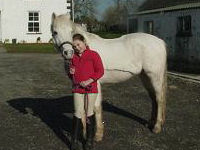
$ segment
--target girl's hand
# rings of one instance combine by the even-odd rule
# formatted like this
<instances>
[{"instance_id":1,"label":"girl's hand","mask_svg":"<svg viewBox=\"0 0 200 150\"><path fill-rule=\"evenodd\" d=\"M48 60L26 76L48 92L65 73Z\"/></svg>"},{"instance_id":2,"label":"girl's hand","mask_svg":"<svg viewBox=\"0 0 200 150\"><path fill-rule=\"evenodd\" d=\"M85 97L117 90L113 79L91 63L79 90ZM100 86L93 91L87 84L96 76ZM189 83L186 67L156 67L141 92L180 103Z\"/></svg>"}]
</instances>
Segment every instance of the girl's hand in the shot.
<instances>
[{"instance_id":1,"label":"girl's hand","mask_svg":"<svg viewBox=\"0 0 200 150\"><path fill-rule=\"evenodd\" d=\"M75 68L70 68L70 71L69 69L70 74L73 74L71 75L75 74Z\"/></svg>"},{"instance_id":2,"label":"girl's hand","mask_svg":"<svg viewBox=\"0 0 200 150\"><path fill-rule=\"evenodd\" d=\"M89 79L85 81L80 82L80 84L82 87L86 87L94 81L94 80L90 78L91 79Z\"/></svg>"}]
</instances>

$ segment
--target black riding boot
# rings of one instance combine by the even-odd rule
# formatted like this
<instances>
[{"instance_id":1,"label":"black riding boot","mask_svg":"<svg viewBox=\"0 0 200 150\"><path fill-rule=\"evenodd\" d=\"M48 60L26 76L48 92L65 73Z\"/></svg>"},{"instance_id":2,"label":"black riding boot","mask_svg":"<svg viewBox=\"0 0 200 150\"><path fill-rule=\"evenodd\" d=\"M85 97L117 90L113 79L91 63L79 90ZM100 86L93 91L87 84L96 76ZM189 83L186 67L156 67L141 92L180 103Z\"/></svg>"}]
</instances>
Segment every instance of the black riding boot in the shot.
<instances>
[{"instance_id":1,"label":"black riding boot","mask_svg":"<svg viewBox=\"0 0 200 150\"><path fill-rule=\"evenodd\" d=\"M86 123L86 128L87 132L86 130L87 136L85 137L87 137L85 145L85 150L92 150L93 148L94 139L95 129L95 116L93 115L89 117L88 116L88 121Z\"/></svg>"},{"instance_id":2,"label":"black riding boot","mask_svg":"<svg viewBox=\"0 0 200 150\"><path fill-rule=\"evenodd\" d=\"M73 119L72 135L71 142L71 148L69 149L74 150L82 150L82 143L78 140L81 139L82 139L82 128L83 128L81 119L78 118L74 116Z\"/></svg>"}]
</instances>

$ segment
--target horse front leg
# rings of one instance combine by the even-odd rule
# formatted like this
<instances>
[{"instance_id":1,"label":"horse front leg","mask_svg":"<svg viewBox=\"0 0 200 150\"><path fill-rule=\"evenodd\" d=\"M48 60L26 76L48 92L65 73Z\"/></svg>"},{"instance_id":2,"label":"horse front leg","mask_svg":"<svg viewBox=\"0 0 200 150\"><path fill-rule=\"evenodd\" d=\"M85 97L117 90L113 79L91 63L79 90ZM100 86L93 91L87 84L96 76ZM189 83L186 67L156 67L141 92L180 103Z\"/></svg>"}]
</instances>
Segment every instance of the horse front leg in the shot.
<instances>
[{"instance_id":1,"label":"horse front leg","mask_svg":"<svg viewBox=\"0 0 200 150\"><path fill-rule=\"evenodd\" d=\"M85 114L82 118L83 129L82 133L83 131L83 136L86 140L86 118L85 120L86 116Z\"/></svg>"},{"instance_id":2,"label":"horse front leg","mask_svg":"<svg viewBox=\"0 0 200 150\"><path fill-rule=\"evenodd\" d=\"M102 119L102 99L101 86L99 82L98 83L98 93L95 105L95 110L94 108L96 120L96 130L95 137L95 141L97 141L97 142L102 140L103 136L104 127Z\"/></svg>"},{"instance_id":3,"label":"horse front leg","mask_svg":"<svg viewBox=\"0 0 200 150\"><path fill-rule=\"evenodd\" d=\"M147 90L152 101L152 108L151 119L149 125L149 126L154 133L159 133L161 130L161 128L164 123L165 118L166 100L166 86L167 84L166 73L162 74L164 75L148 74L142 71L141 76L141 78L144 85Z\"/></svg>"},{"instance_id":4,"label":"horse front leg","mask_svg":"<svg viewBox=\"0 0 200 150\"><path fill-rule=\"evenodd\" d=\"M97 141L97 142L102 140L103 136L104 126L102 120L102 110L101 106L97 107L95 109L96 125L96 130L95 137L95 141Z\"/></svg>"}]
</instances>

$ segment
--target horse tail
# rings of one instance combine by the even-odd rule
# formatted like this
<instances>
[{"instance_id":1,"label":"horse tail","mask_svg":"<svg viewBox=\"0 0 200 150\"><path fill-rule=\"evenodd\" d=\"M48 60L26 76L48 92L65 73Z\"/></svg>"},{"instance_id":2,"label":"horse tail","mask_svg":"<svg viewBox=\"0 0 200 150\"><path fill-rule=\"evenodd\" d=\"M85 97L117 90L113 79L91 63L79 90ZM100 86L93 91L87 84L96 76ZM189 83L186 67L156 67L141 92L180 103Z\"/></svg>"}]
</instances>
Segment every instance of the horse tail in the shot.
<instances>
[{"instance_id":1,"label":"horse tail","mask_svg":"<svg viewBox=\"0 0 200 150\"><path fill-rule=\"evenodd\" d=\"M167 47L165 43L166 57L165 64L164 68L165 66L163 74L162 90L162 98L161 98L163 103L162 116L162 126L164 124L165 120L166 105L166 101L167 89Z\"/></svg>"}]
</instances>

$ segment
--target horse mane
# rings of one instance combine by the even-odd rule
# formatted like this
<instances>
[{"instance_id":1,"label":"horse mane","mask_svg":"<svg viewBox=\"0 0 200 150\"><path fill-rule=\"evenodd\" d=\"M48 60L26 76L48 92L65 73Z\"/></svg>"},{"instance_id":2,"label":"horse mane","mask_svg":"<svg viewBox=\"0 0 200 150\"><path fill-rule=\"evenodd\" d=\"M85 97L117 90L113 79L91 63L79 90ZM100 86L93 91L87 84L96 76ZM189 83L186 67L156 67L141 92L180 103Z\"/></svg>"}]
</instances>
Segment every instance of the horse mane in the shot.
<instances>
[{"instance_id":1,"label":"horse mane","mask_svg":"<svg viewBox=\"0 0 200 150\"><path fill-rule=\"evenodd\" d=\"M86 40L88 43L89 45L90 41L89 39L96 39L105 41L106 39L106 41L111 40L111 41L124 38L127 36L125 35L123 35L120 37L112 39L107 39L103 38L96 34L88 32L88 31L83 28L80 24L74 23L71 21L75 26L74 30L74 34L78 33L83 35L86 39Z\"/></svg>"},{"instance_id":2,"label":"horse mane","mask_svg":"<svg viewBox=\"0 0 200 150\"><path fill-rule=\"evenodd\" d=\"M83 28L85 27L83 27L79 24L71 22L75 25L75 28L72 29L74 29L73 34L74 34L78 33L83 35L85 38L87 42L88 45L90 42L89 38L90 39L104 39L99 36L95 34L89 32L88 33L86 29Z\"/></svg>"},{"instance_id":3,"label":"horse mane","mask_svg":"<svg viewBox=\"0 0 200 150\"><path fill-rule=\"evenodd\" d=\"M72 25L73 31L74 34L79 33L87 37L88 36L91 38L95 37L96 38L101 38L101 37L95 34L88 32L87 33L87 29L82 26L81 24L75 23L71 20L70 15L71 14L66 13L68 14L62 14L56 17L59 18L59 21L64 23L65 25L67 21L69 23Z\"/></svg>"},{"instance_id":4,"label":"horse mane","mask_svg":"<svg viewBox=\"0 0 200 150\"><path fill-rule=\"evenodd\" d=\"M58 21L62 23L60 24L66 25L64 24L69 23L69 25L71 25L73 32L73 34L78 34L76 33L82 34L85 38L87 42L87 44L91 45L90 44L90 41L94 39L103 40L114 40L112 39L105 39L101 37L100 36L93 33L88 32L86 28L84 28L81 24L75 23L71 20L70 15L71 14L66 13L68 14L62 14L56 17L56 18L60 20ZM117 37L115 40L118 39Z\"/></svg>"},{"instance_id":5,"label":"horse mane","mask_svg":"<svg viewBox=\"0 0 200 150\"><path fill-rule=\"evenodd\" d=\"M78 30L82 30L87 31L87 28L82 26L82 24L74 23L77 29Z\"/></svg>"}]
</instances>

